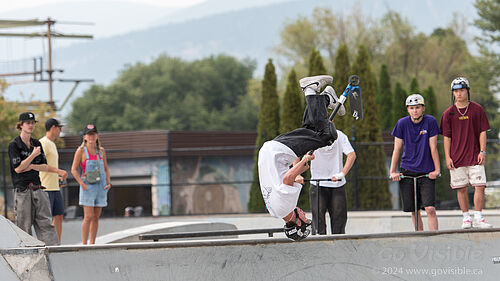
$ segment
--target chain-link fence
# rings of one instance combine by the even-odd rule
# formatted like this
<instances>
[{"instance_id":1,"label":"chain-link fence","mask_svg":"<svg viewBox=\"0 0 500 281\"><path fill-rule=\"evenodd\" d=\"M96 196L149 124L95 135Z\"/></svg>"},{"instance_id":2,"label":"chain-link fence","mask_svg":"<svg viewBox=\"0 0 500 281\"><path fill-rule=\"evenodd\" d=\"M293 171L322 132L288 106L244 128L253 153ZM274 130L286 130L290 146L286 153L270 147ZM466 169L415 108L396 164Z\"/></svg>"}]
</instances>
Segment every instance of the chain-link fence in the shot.
<instances>
[{"instance_id":1,"label":"chain-link fence","mask_svg":"<svg viewBox=\"0 0 500 281\"><path fill-rule=\"evenodd\" d=\"M135 158L120 157L119 159L113 158L114 154L134 154L139 150L108 150L108 161L113 187L108 194L108 207L103 209L103 216L145 215L150 216L237 213L248 213L247 206L253 175L254 156L252 151L254 147L208 147L156 150L140 150L150 156ZM393 146L393 142L363 143L351 142L356 151L358 158L347 177L347 186L349 210L401 209L398 183L388 180L390 162ZM488 182L487 186L485 208L500 208L500 187L499 140L488 140L486 169ZM78 203L79 186L70 173L74 150L62 149L60 153L60 167L69 172L68 186L61 189L67 212L67 218L78 217L83 215ZM442 142L438 142L442 176L436 181L437 209L458 209L456 194L449 186L449 172L445 164ZM11 181L7 149L2 149L0 153L1 166L0 170L1 176L0 213L13 219L14 194ZM383 150L383 159L370 158L370 151ZM378 205L366 204L367 200L373 202L373 197L388 201ZM203 155L207 150L219 151L218 155ZM368 155L368 161L360 161L359 155ZM472 196L474 188L469 188L470 202L473 207ZM379 197L383 193L388 193L383 197ZM373 165L365 165L371 161ZM249 153L240 153L244 150ZM189 151L188 155L182 154Z\"/></svg>"}]
</instances>

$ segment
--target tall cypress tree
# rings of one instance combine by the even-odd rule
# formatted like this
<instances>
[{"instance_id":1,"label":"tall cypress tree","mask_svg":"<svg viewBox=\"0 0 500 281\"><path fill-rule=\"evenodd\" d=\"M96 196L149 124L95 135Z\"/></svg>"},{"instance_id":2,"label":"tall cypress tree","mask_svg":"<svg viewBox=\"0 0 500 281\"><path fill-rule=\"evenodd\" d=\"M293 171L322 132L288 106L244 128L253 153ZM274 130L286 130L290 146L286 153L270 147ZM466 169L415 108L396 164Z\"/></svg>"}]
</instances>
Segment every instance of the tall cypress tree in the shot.
<instances>
[{"instance_id":1,"label":"tall cypress tree","mask_svg":"<svg viewBox=\"0 0 500 281\"><path fill-rule=\"evenodd\" d=\"M393 99L389 74L386 65L382 64L380 71L379 82L377 89L377 93L376 100L379 106L380 112L384 112L381 115L380 123L382 130L388 130L392 128L394 124L393 125L392 110L392 105Z\"/></svg>"},{"instance_id":2,"label":"tall cypress tree","mask_svg":"<svg viewBox=\"0 0 500 281\"><path fill-rule=\"evenodd\" d=\"M309 76L320 75L327 74L326 69L324 65L323 60L319 51L314 48L311 51L308 61L308 66Z\"/></svg>"},{"instance_id":3,"label":"tall cypress tree","mask_svg":"<svg viewBox=\"0 0 500 281\"><path fill-rule=\"evenodd\" d=\"M248 203L248 212L265 212L265 203L263 200L260 188L258 174L258 151L265 141L271 140L279 134L279 105L277 91L277 80L274 66L270 58L266 64L264 78L262 82L262 92L261 99L257 132L258 133L256 143L257 147L254 158L253 181L251 185L249 202Z\"/></svg>"},{"instance_id":4,"label":"tall cypress tree","mask_svg":"<svg viewBox=\"0 0 500 281\"><path fill-rule=\"evenodd\" d=\"M376 101L376 78L370 67L370 60L368 52L364 46L360 46L353 67L353 72L361 78L361 84L363 101L364 119L355 123L356 135L356 139L361 142L381 142L382 140L379 118L379 107ZM389 183L385 178L380 180L370 179L362 180L358 181L358 200L360 209L373 209L392 208L391 194L389 190ZM360 177L374 177L388 174L385 164L386 160L385 154L382 146L369 145L357 148L357 169Z\"/></svg>"},{"instance_id":5,"label":"tall cypress tree","mask_svg":"<svg viewBox=\"0 0 500 281\"><path fill-rule=\"evenodd\" d=\"M392 123L394 127L395 125L399 119L404 117L408 115L407 114L405 103L407 97L407 93L406 92L403 88L401 84L402 83L396 82L394 93L393 106L392 110L393 114L393 121Z\"/></svg>"},{"instance_id":6,"label":"tall cypress tree","mask_svg":"<svg viewBox=\"0 0 500 281\"><path fill-rule=\"evenodd\" d=\"M333 79L334 88L338 97L342 94L348 83L349 76L352 74L350 68L349 51L347 45L344 43L338 47L335 58L335 65ZM352 139L353 123L353 119L350 114L350 106L348 100L344 104L346 111L346 115L341 117L337 115L334 119L335 127L346 134L350 139L354 149L356 149L354 140ZM348 179L345 185L347 196L348 207L353 208L353 181ZM347 177L349 178L353 176L353 168Z\"/></svg>"},{"instance_id":7,"label":"tall cypress tree","mask_svg":"<svg viewBox=\"0 0 500 281\"><path fill-rule=\"evenodd\" d=\"M412 78L409 88L408 95L417 94L423 94L420 91L418 82L415 76L414 78Z\"/></svg>"},{"instance_id":8,"label":"tall cypress tree","mask_svg":"<svg viewBox=\"0 0 500 281\"><path fill-rule=\"evenodd\" d=\"M344 43L339 46L336 54L335 61L335 67L333 76L334 80L333 84L337 95L338 96L342 95L344 90L347 85L350 74L350 70L349 53L347 45ZM344 106L346 110L346 115L342 117L338 116L334 117L334 121L336 128L344 132L346 135L351 136L353 119L350 116L350 110L349 103L345 101Z\"/></svg>"},{"instance_id":9,"label":"tall cypress tree","mask_svg":"<svg viewBox=\"0 0 500 281\"><path fill-rule=\"evenodd\" d=\"M424 96L426 108L425 113L433 116L437 119L439 118L438 114L436 97L432 86L430 86L425 90L424 91Z\"/></svg>"},{"instance_id":10,"label":"tall cypress tree","mask_svg":"<svg viewBox=\"0 0 500 281\"><path fill-rule=\"evenodd\" d=\"M307 75L312 76L319 75L323 75L327 73L320 52L313 47L309 56L308 62L309 62L308 68L309 74ZM307 181L303 186L299 197L297 205L301 208L305 210L310 210L310 202L309 193L310 185ZM310 170L308 170L301 175L306 179L311 177Z\"/></svg>"},{"instance_id":11,"label":"tall cypress tree","mask_svg":"<svg viewBox=\"0 0 500 281\"><path fill-rule=\"evenodd\" d=\"M304 96L300 88L297 78L296 73L294 69L292 69L289 74L286 89L283 97L282 110L280 133L284 133L295 129L301 127L302 118L304 110L303 105Z\"/></svg>"}]
</instances>

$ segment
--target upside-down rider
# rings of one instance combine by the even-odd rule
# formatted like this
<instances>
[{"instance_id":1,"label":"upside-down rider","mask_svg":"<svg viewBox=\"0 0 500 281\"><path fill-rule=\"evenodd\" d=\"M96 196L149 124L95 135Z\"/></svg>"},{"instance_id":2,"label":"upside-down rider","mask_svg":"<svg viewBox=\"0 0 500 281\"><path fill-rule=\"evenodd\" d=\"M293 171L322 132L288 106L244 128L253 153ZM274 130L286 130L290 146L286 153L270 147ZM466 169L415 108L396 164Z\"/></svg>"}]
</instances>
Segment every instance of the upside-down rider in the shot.
<instances>
[{"instance_id":1,"label":"upside-down rider","mask_svg":"<svg viewBox=\"0 0 500 281\"><path fill-rule=\"evenodd\" d=\"M331 86L327 86L324 91L317 95L325 85L333 83L333 77L326 75L306 77L298 81L306 97L306 106L302 122L302 127L280 135L270 141L265 142L259 152L258 161L258 168L261 191L267 208L270 214L285 221L285 235L294 240L302 240L309 234L311 221L307 219L304 211L297 207L297 203L304 180L300 175L309 168L308 162L314 159L314 155L310 152L333 143L337 138L337 132L335 126L329 119L327 108L333 109L338 101L334 90ZM340 112L346 113L342 105Z\"/></svg>"}]
</instances>

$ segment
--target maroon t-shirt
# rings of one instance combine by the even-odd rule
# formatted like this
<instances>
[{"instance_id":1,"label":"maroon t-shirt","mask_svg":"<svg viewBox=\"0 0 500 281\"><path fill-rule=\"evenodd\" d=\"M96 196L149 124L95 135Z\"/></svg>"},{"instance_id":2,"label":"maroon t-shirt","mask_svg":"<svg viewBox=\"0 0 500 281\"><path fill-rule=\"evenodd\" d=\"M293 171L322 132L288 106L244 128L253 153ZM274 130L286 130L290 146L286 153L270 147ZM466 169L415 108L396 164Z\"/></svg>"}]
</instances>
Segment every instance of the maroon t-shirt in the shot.
<instances>
[{"instance_id":1,"label":"maroon t-shirt","mask_svg":"<svg viewBox=\"0 0 500 281\"><path fill-rule=\"evenodd\" d=\"M466 112L465 113L465 108L461 108L459 112L454 104L444 112L441 118L440 126L443 136L450 137L451 139L451 143L450 156L455 167L473 166L477 164L477 157L480 151L479 138L481 132L489 130L490 126L484 110L481 105L471 101Z\"/></svg>"}]
</instances>

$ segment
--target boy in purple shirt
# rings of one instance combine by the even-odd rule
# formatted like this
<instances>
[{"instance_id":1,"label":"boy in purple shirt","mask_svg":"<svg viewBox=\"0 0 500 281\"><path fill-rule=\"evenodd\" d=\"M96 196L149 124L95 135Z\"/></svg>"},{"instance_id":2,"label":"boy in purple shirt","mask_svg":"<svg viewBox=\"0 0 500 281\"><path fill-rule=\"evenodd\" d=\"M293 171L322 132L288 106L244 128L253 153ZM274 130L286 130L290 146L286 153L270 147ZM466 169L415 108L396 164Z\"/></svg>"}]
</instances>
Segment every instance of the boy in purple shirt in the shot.
<instances>
[{"instance_id":1,"label":"boy in purple shirt","mask_svg":"<svg viewBox=\"0 0 500 281\"><path fill-rule=\"evenodd\" d=\"M490 129L489 123L484 110L480 105L470 100L469 85L469 81L462 76L453 80L451 84L451 91L454 104L447 109L443 114L441 118L441 128L444 139L444 150L447 168L450 170L450 184L451 188L457 190L457 196L458 202L463 213L463 219L462 228L466 229L471 227L486 228L492 227L492 225L486 222L481 213L484 203L484 198L486 182L486 176L484 166L486 159L486 131ZM469 211L467 188L470 183L475 188L474 197L474 207L475 211L473 224Z\"/></svg>"},{"instance_id":2,"label":"boy in purple shirt","mask_svg":"<svg viewBox=\"0 0 500 281\"><path fill-rule=\"evenodd\" d=\"M429 230L438 230L438 224L435 207L435 179L440 173L440 169L439 158L437 148L437 136L440 132L436 119L430 115L424 115L425 105L423 97L418 94L414 94L407 97L406 101L406 105L409 116L400 119L397 123L392 133L394 137L394 148L392 156L390 171L390 175L393 181L400 181L400 193L403 200L403 212L412 212L412 221L415 226L415 213L413 179L409 178L401 178L401 174L413 177L428 174L430 176L417 179L417 194L418 206L424 208L427 213ZM403 153L400 166L400 172L396 172L396 168L402 148L403 148ZM423 224L420 214L419 217L418 230L423 232Z\"/></svg>"}]
</instances>

